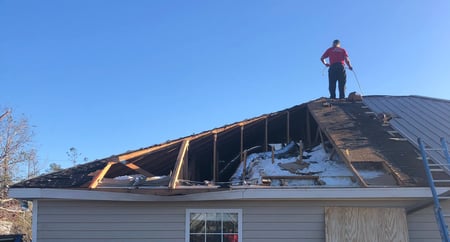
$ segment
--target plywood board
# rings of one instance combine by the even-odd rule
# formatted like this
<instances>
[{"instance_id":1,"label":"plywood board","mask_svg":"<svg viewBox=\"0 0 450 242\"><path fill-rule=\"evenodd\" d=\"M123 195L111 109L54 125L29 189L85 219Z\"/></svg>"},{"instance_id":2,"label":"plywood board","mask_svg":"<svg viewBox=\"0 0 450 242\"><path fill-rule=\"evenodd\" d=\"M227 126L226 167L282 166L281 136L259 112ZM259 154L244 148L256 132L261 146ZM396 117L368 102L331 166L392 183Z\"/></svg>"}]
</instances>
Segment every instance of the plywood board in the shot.
<instances>
[{"instance_id":1,"label":"plywood board","mask_svg":"<svg viewBox=\"0 0 450 242\"><path fill-rule=\"evenodd\" d=\"M390 242L390 241L405 242L409 241L407 223L405 210L402 208L374 208L352 207L327 207L325 210L325 224L326 242Z\"/></svg>"}]
</instances>

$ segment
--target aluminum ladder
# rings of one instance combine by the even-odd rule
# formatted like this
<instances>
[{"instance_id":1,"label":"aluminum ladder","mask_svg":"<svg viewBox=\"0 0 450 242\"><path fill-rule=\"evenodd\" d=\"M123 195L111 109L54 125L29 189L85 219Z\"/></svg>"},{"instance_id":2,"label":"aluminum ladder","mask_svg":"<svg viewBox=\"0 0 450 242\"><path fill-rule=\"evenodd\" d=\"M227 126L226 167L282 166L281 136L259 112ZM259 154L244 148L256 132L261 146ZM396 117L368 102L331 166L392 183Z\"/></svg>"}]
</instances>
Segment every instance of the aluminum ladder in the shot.
<instances>
[{"instance_id":1,"label":"aluminum ladder","mask_svg":"<svg viewBox=\"0 0 450 242\"><path fill-rule=\"evenodd\" d=\"M440 204L440 200L450 200L450 195L441 195L437 193L436 188L436 183L443 183L450 184L450 180L446 179L447 180L439 179L434 179L432 172L448 172L450 168L450 157L446 140L445 138L440 138L442 149L426 149L423 142L421 138L418 138L418 142L428 182L430 189L432 193L434 205L434 211L438 227L439 227L440 234L443 242L450 242L449 234L449 230L444 217L450 217L450 214L446 215L443 212L443 210ZM428 157L426 152L431 150L443 152L447 160L447 164L441 164L436 162L435 164L429 164Z\"/></svg>"}]
</instances>

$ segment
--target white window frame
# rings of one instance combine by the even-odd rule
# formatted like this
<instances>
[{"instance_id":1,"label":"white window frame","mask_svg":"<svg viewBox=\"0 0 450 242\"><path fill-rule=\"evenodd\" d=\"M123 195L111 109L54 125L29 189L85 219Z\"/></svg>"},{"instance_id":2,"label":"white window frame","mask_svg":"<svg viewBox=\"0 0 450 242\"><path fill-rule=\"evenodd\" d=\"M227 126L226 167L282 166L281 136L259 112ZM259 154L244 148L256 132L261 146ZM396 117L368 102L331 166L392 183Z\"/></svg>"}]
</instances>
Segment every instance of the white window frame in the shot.
<instances>
[{"instance_id":1,"label":"white window frame","mask_svg":"<svg viewBox=\"0 0 450 242\"><path fill-rule=\"evenodd\" d=\"M186 209L185 231L185 242L190 242L190 217L191 213L237 213L238 215L238 242L242 242L242 209Z\"/></svg>"}]
</instances>

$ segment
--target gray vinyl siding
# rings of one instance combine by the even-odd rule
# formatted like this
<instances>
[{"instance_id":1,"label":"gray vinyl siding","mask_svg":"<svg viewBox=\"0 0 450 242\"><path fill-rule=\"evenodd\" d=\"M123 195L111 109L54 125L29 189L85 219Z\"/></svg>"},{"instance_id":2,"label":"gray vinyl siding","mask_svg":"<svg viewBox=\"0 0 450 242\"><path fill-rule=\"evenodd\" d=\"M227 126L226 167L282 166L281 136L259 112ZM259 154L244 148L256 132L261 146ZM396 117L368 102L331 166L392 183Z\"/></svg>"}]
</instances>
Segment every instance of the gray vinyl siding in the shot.
<instances>
[{"instance_id":1,"label":"gray vinyl siding","mask_svg":"<svg viewBox=\"0 0 450 242\"><path fill-rule=\"evenodd\" d=\"M290 242L299 241L314 242L325 241L324 207L328 206L389 207L404 207L410 205L412 201L269 201L181 202L164 203L142 202L73 201L40 200L38 207L38 221L37 236L38 242L54 242L58 241L75 242L126 241L135 242L139 241L162 242L185 242L185 229L186 209L242 209L243 242ZM439 233L436 226L432 208L427 208L408 216L408 227L410 231L410 241L440 241Z\"/></svg>"},{"instance_id":2,"label":"gray vinyl siding","mask_svg":"<svg viewBox=\"0 0 450 242\"><path fill-rule=\"evenodd\" d=\"M410 242L424 242L422 241L440 242L442 241L440 235L438 227L436 221L433 209L433 205L426 208L418 211L407 216L409 233L410 238ZM440 204L443 209L444 213L447 212L446 214L450 214L450 205L449 201ZM450 218L447 218L447 224L450 225Z\"/></svg>"}]
</instances>

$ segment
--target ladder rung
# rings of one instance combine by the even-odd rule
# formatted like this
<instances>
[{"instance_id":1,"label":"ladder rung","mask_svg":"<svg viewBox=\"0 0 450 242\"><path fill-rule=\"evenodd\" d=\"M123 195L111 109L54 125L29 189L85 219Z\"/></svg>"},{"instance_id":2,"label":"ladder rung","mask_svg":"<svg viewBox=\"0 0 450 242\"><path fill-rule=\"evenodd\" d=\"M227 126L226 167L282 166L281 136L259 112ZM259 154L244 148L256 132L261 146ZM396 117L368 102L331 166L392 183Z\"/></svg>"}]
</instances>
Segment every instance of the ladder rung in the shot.
<instances>
[{"instance_id":1,"label":"ladder rung","mask_svg":"<svg viewBox=\"0 0 450 242\"><path fill-rule=\"evenodd\" d=\"M446 199L450 199L450 196L438 196L438 199L442 199L442 200Z\"/></svg>"},{"instance_id":2,"label":"ladder rung","mask_svg":"<svg viewBox=\"0 0 450 242\"><path fill-rule=\"evenodd\" d=\"M431 172L442 172L445 170L441 169L430 169Z\"/></svg>"},{"instance_id":3,"label":"ladder rung","mask_svg":"<svg viewBox=\"0 0 450 242\"><path fill-rule=\"evenodd\" d=\"M444 166L442 167L449 166L450 166L450 164L428 164L429 167L439 167Z\"/></svg>"},{"instance_id":4,"label":"ladder rung","mask_svg":"<svg viewBox=\"0 0 450 242\"><path fill-rule=\"evenodd\" d=\"M439 149L435 148L437 149L423 149L426 151L443 151L443 149Z\"/></svg>"},{"instance_id":5,"label":"ladder rung","mask_svg":"<svg viewBox=\"0 0 450 242\"><path fill-rule=\"evenodd\" d=\"M446 182L450 182L450 180L433 180L433 182L438 183L442 182L442 183Z\"/></svg>"}]
</instances>

